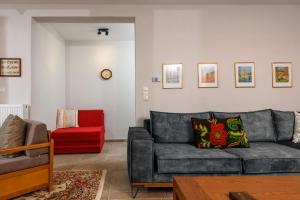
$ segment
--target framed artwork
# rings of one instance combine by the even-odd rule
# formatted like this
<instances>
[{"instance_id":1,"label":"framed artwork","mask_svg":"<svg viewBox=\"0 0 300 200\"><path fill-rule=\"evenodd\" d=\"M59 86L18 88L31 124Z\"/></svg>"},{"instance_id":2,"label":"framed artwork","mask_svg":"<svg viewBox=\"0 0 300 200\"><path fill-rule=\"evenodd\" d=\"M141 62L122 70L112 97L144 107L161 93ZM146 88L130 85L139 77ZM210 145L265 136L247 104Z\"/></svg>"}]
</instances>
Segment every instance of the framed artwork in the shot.
<instances>
[{"instance_id":1,"label":"framed artwork","mask_svg":"<svg viewBox=\"0 0 300 200\"><path fill-rule=\"evenodd\" d=\"M214 88L218 87L218 64L216 63L199 63L198 66L198 87L201 88Z\"/></svg>"},{"instance_id":2,"label":"framed artwork","mask_svg":"<svg viewBox=\"0 0 300 200\"><path fill-rule=\"evenodd\" d=\"M162 83L163 89L181 89L182 87L182 64L163 64L163 68L162 70L163 76L163 81Z\"/></svg>"},{"instance_id":3,"label":"framed artwork","mask_svg":"<svg viewBox=\"0 0 300 200\"><path fill-rule=\"evenodd\" d=\"M235 87L240 88L248 88L255 87L255 63L253 62L237 62L239 63L235 63Z\"/></svg>"},{"instance_id":4,"label":"framed artwork","mask_svg":"<svg viewBox=\"0 0 300 200\"><path fill-rule=\"evenodd\" d=\"M19 58L0 58L0 76L5 77L20 77L21 75L21 59Z\"/></svg>"},{"instance_id":5,"label":"framed artwork","mask_svg":"<svg viewBox=\"0 0 300 200\"><path fill-rule=\"evenodd\" d=\"M292 87L292 63L288 62L279 62L275 63L272 63L272 86L275 88L283 88Z\"/></svg>"}]
</instances>

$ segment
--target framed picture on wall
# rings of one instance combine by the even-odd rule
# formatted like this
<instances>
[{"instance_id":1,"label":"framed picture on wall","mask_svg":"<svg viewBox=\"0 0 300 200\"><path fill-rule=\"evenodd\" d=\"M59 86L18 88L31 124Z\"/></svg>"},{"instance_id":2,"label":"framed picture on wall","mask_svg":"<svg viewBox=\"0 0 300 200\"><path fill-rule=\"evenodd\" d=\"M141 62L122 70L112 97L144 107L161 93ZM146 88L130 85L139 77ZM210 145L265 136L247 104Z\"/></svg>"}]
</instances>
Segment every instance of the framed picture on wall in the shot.
<instances>
[{"instance_id":1,"label":"framed picture on wall","mask_svg":"<svg viewBox=\"0 0 300 200\"><path fill-rule=\"evenodd\" d=\"M218 87L218 64L216 63L199 63L198 66L198 87L201 88L214 88Z\"/></svg>"},{"instance_id":2,"label":"framed picture on wall","mask_svg":"<svg viewBox=\"0 0 300 200\"><path fill-rule=\"evenodd\" d=\"M183 65L181 64L163 64L162 74L163 80L162 84L163 89L181 89L182 87L182 71Z\"/></svg>"},{"instance_id":3,"label":"framed picture on wall","mask_svg":"<svg viewBox=\"0 0 300 200\"><path fill-rule=\"evenodd\" d=\"M272 63L272 86L275 88L285 88L292 87L292 63L290 62L276 62Z\"/></svg>"},{"instance_id":4,"label":"framed picture on wall","mask_svg":"<svg viewBox=\"0 0 300 200\"><path fill-rule=\"evenodd\" d=\"M251 88L255 87L255 63L253 62L237 62L234 67L235 69L235 87L240 88Z\"/></svg>"},{"instance_id":5,"label":"framed picture on wall","mask_svg":"<svg viewBox=\"0 0 300 200\"><path fill-rule=\"evenodd\" d=\"M19 58L0 58L0 76L3 77L20 77L21 75L21 59Z\"/></svg>"}]
</instances>

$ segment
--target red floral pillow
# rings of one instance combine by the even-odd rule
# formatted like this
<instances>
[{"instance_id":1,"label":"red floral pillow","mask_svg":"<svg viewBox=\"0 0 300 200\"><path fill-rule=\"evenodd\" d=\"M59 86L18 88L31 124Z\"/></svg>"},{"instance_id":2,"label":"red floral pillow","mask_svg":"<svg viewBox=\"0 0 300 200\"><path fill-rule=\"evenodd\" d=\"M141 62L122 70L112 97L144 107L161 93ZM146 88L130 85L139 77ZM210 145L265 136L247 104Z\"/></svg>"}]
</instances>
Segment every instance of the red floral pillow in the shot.
<instances>
[{"instance_id":1,"label":"red floral pillow","mask_svg":"<svg viewBox=\"0 0 300 200\"><path fill-rule=\"evenodd\" d=\"M243 129L242 122L239 116L235 118L219 119L202 119L192 118L192 124L195 137L195 143L198 148L220 148L243 147L249 147L248 142L247 136Z\"/></svg>"},{"instance_id":2,"label":"red floral pillow","mask_svg":"<svg viewBox=\"0 0 300 200\"><path fill-rule=\"evenodd\" d=\"M227 135L228 135L227 131L226 131L223 123L217 123L217 119L202 119L192 118L192 124L195 137L195 143L198 148L226 148L227 144Z\"/></svg>"}]
</instances>

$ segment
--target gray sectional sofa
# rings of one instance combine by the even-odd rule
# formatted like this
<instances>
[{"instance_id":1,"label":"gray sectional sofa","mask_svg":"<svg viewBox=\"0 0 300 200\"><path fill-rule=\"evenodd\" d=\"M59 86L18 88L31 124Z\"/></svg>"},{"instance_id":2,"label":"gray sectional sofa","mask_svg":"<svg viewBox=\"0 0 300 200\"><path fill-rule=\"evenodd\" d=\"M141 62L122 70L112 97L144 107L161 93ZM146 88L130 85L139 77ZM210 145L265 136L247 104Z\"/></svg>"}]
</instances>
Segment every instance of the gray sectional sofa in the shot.
<instances>
[{"instance_id":1,"label":"gray sectional sofa","mask_svg":"<svg viewBox=\"0 0 300 200\"><path fill-rule=\"evenodd\" d=\"M300 175L300 145L292 143L294 127L294 112L277 111L268 109L251 112L229 113L221 112L187 113L169 113L150 111L150 120L145 120L145 127L130 127L128 134L128 173L131 184L135 185L148 186L153 183L157 186L172 182L172 176L177 175L194 175L198 176L219 175ZM225 118L240 115L242 119L250 144L250 148L207 149L200 149L195 147L191 121L191 117L198 118L207 119L212 115L218 118Z\"/></svg>"}]
</instances>

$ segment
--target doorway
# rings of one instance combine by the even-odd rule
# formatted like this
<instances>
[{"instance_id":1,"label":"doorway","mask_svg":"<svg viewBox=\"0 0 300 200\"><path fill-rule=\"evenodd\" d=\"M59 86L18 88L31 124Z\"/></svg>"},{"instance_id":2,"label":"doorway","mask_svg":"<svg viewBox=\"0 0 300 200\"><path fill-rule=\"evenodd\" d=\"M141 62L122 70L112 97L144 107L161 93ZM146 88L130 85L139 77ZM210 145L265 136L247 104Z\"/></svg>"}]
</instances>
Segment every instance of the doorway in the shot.
<instances>
[{"instance_id":1,"label":"doorway","mask_svg":"<svg viewBox=\"0 0 300 200\"><path fill-rule=\"evenodd\" d=\"M128 126L135 126L135 36L134 19L128 18L70 18L57 18L41 17L33 19L32 26L32 111L31 115L32 119L46 122L50 129L55 129L56 110L59 108L78 109L103 109L105 114L105 119L106 139L111 140L127 139ZM109 69L112 73L112 77L107 80L101 77L100 72L104 69ZM108 33L103 32L98 35L98 29L107 29Z\"/></svg>"}]
</instances>

